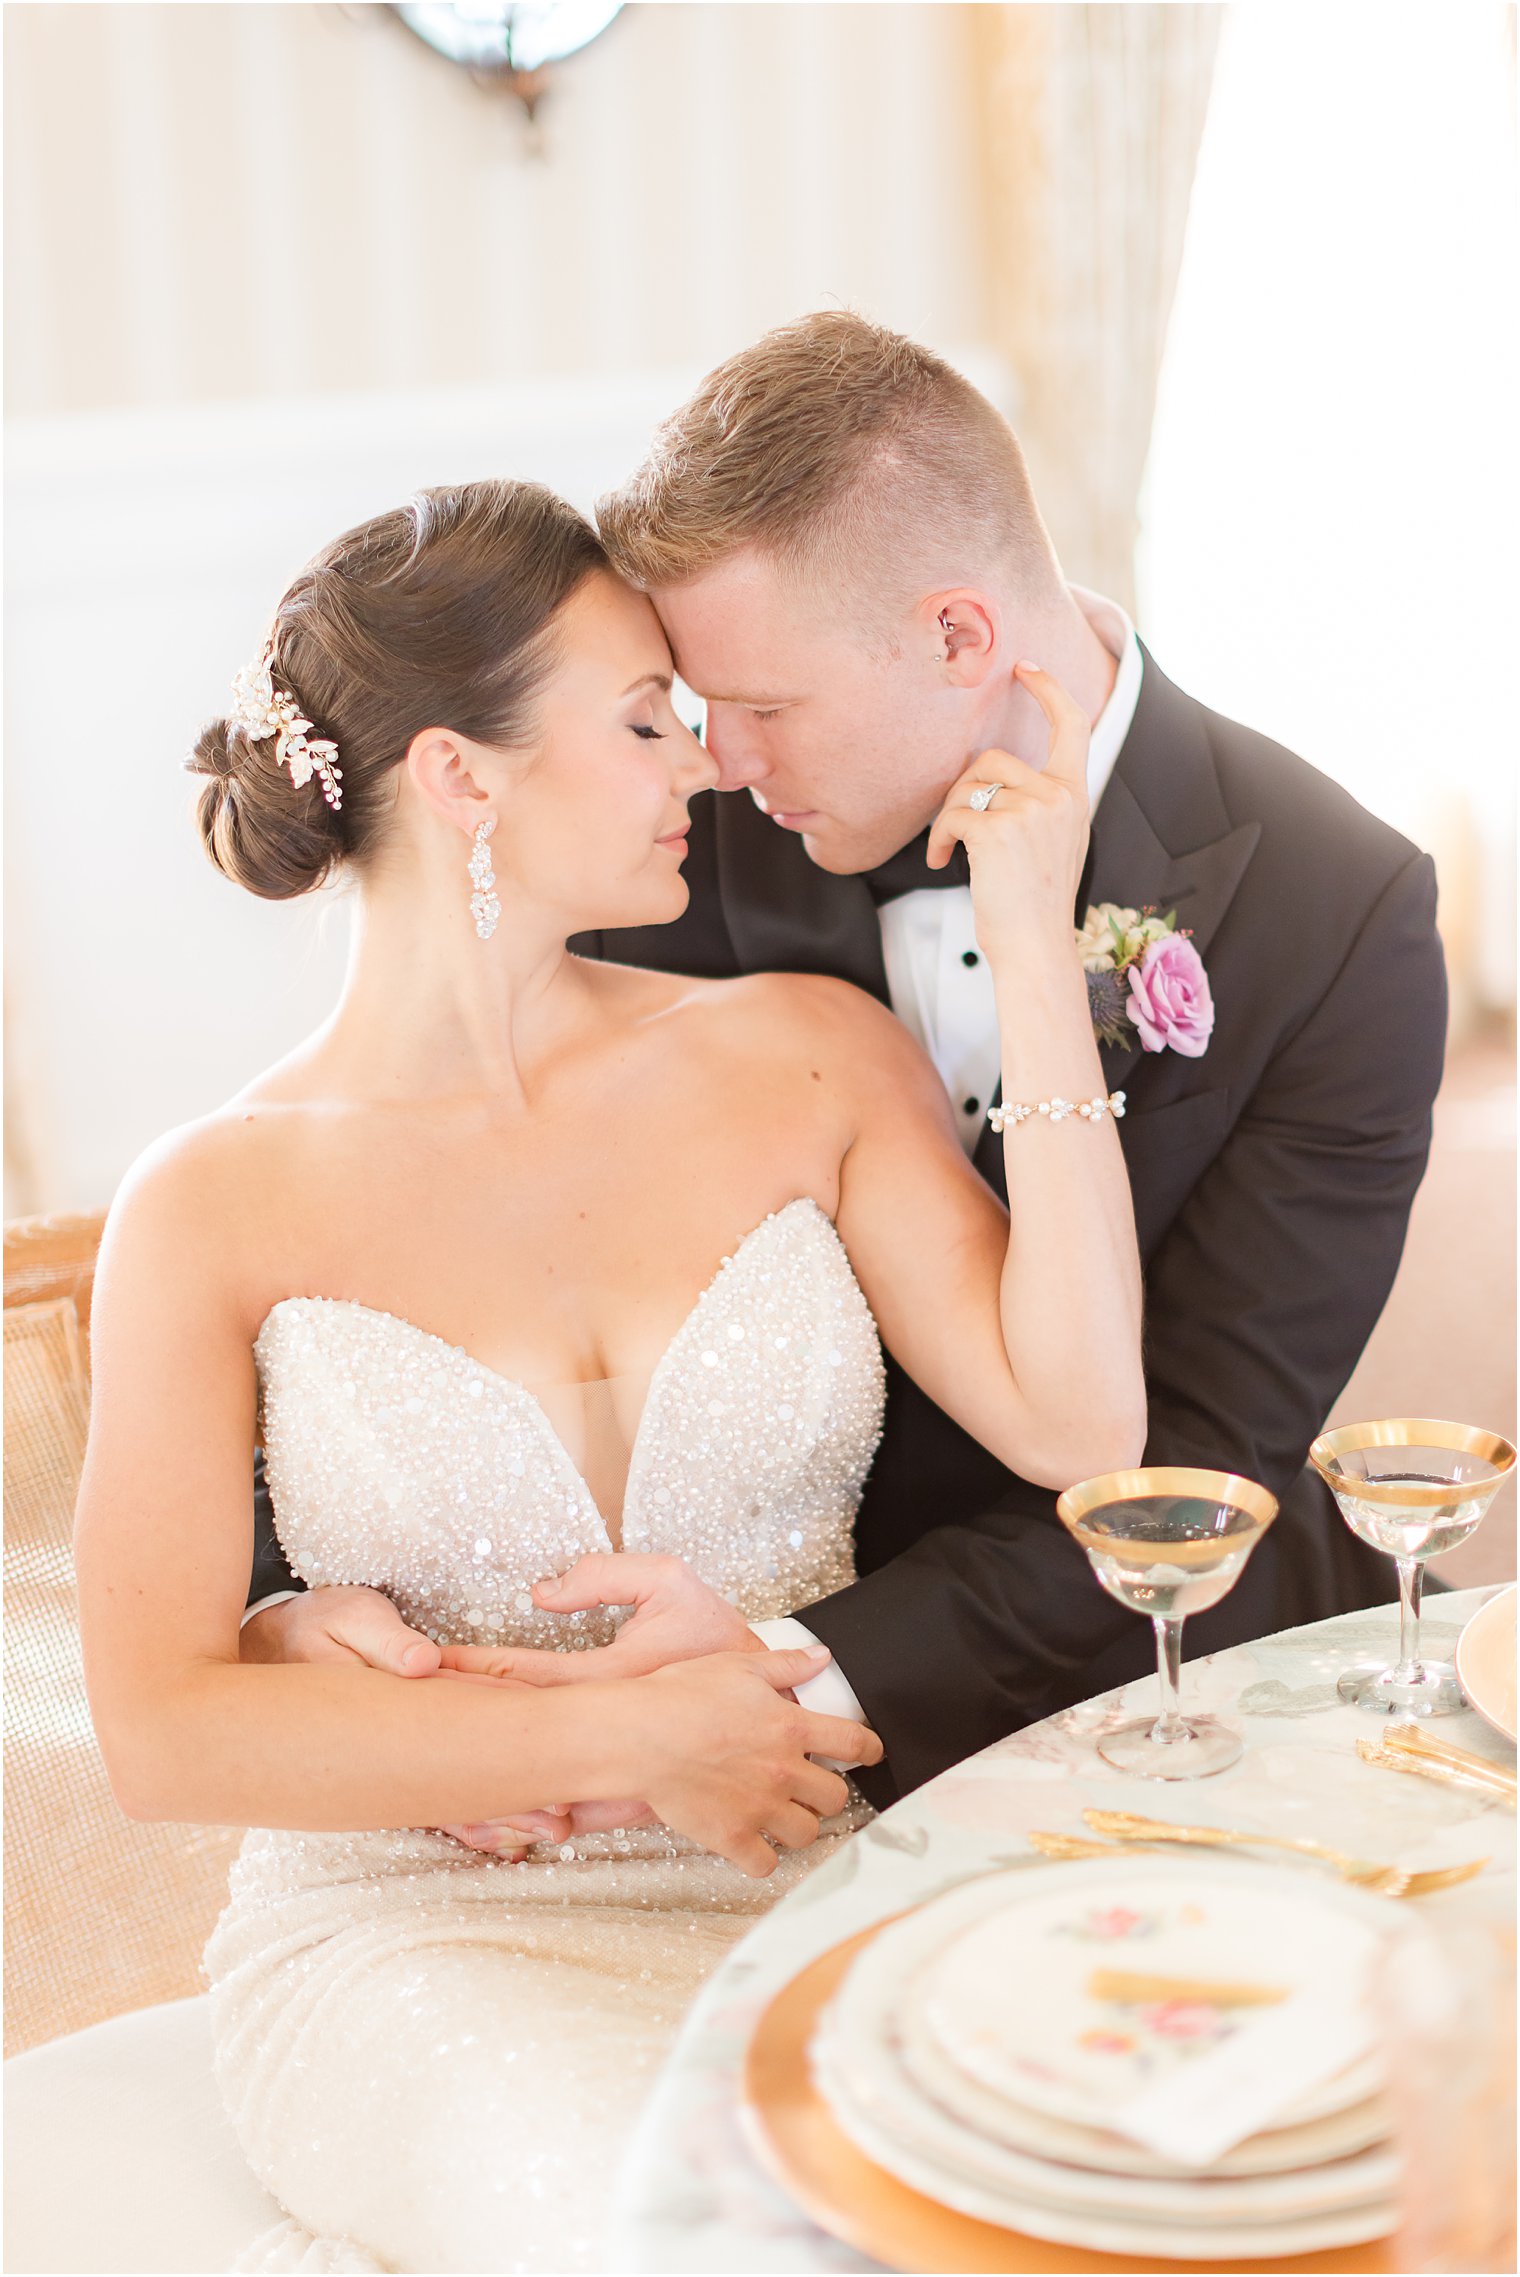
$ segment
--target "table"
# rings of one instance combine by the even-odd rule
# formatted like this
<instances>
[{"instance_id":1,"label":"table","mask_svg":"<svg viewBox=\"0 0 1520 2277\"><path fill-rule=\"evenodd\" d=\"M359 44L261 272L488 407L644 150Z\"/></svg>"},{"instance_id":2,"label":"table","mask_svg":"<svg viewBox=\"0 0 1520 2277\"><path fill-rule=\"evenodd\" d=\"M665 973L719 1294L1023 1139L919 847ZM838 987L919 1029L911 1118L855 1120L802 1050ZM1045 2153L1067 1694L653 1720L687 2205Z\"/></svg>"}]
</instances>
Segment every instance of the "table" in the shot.
<instances>
[{"instance_id":1,"label":"table","mask_svg":"<svg viewBox=\"0 0 1520 2277\"><path fill-rule=\"evenodd\" d=\"M1379 1720L1338 1704L1334 1681L1352 1661L1396 1658L1398 1611L1389 1606L1283 1632L1185 1665L1184 1704L1230 1714L1247 1736L1243 1761L1219 1776L1179 1786L1120 1779L1092 1751L1092 1733L1154 1704L1155 1677L1136 1682L1013 1734L902 1799L794 1890L736 1947L696 2001L634 2138L618 2186L609 2241L612 2268L625 2273L865 2272L881 2267L821 2231L760 2168L740 2132L738 2079L751 2030L767 2003L798 1970L840 1940L993 1866L1041 1868L1024 1835L1030 1827L1082 1831L1083 1807L1130 1808L1189 1822L1312 1836L1354 1853L1422 1867L1489 1853L1493 1865L1473 1882L1419 1901L1422 1917L1513 1920L1515 1901L1515 1818L1499 1804L1362 1763L1353 1743L1382 1729ZM1494 1591L1474 1589L1427 1598L1423 1642L1432 1657L1450 1658L1461 1626ZM1441 1736L1512 1768L1514 1749L1470 1711L1440 1721Z\"/></svg>"}]
</instances>

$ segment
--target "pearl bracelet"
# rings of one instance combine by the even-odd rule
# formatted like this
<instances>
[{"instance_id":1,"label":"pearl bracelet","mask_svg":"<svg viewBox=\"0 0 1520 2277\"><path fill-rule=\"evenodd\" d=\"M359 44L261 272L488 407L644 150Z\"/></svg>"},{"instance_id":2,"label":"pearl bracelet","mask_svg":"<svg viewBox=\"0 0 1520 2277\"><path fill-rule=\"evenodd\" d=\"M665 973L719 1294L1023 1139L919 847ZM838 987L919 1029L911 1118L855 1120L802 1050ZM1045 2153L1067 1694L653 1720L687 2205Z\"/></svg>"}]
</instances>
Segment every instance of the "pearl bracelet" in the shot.
<instances>
[{"instance_id":1,"label":"pearl bracelet","mask_svg":"<svg viewBox=\"0 0 1520 2277\"><path fill-rule=\"evenodd\" d=\"M1074 1113L1093 1123L1101 1122L1106 1114L1121 1120L1125 1112L1125 1092L1117 1089L1105 1098L1101 1096L1079 1103L1056 1097L1033 1104L1027 1103L1004 1103L989 1109L987 1119L993 1131L1000 1135L1008 1125L1018 1126L1036 1115L1045 1116L1055 1124Z\"/></svg>"}]
</instances>

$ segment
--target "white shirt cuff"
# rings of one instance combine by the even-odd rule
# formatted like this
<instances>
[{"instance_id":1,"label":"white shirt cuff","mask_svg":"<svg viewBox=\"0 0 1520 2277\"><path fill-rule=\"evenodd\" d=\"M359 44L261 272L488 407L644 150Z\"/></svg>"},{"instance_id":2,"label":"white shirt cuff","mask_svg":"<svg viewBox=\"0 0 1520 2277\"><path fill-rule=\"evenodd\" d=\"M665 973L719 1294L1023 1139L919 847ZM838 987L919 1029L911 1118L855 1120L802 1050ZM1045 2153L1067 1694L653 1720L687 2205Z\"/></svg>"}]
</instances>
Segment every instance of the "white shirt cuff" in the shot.
<instances>
[{"instance_id":1,"label":"white shirt cuff","mask_svg":"<svg viewBox=\"0 0 1520 2277\"><path fill-rule=\"evenodd\" d=\"M273 1593L249 1605L241 1617L240 1630L256 1615L273 1606L290 1600L303 1593L295 1590L285 1590Z\"/></svg>"},{"instance_id":2,"label":"white shirt cuff","mask_svg":"<svg viewBox=\"0 0 1520 2277\"><path fill-rule=\"evenodd\" d=\"M831 1715L863 1724L868 1720L856 1694L837 1664L832 1660L816 1675L793 1687L798 1703L810 1712ZM816 1648L821 1640L802 1623L793 1617L783 1617L749 1624L753 1632L771 1650Z\"/></svg>"}]
</instances>

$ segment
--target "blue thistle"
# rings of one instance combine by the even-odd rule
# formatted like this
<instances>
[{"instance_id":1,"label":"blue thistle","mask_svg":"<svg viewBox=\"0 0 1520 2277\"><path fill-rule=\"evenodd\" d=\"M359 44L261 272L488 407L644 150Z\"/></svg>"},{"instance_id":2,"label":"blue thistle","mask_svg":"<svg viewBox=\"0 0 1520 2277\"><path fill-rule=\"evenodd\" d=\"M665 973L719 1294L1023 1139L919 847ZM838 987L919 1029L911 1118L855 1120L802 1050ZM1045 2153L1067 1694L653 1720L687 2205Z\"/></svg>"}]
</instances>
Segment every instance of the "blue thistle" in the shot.
<instances>
[{"instance_id":1,"label":"blue thistle","mask_svg":"<svg viewBox=\"0 0 1520 2277\"><path fill-rule=\"evenodd\" d=\"M1088 970L1085 974L1089 1006L1094 1032L1100 1043L1126 1047L1134 1041L1134 1027L1128 1015L1129 994L1125 975L1112 970Z\"/></svg>"}]
</instances>

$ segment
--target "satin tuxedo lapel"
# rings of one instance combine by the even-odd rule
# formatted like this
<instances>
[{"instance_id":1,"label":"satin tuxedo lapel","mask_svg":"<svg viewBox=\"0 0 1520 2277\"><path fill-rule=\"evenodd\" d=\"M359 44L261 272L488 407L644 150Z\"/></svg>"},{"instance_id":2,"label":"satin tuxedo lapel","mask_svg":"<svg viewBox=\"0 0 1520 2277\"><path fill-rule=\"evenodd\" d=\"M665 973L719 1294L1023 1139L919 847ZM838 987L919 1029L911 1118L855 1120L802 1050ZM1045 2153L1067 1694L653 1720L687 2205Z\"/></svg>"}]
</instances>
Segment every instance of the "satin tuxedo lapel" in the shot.
<instances>
[{"instance_id":1,"label":"satin tuxedo lapel","mask_svg":"<svg viewBox=\"0 0 1520 2277\"><path fill-rule=\"evenodd\" d=\"M1087 903L1156 909L1163 915L1176 909L1178 928L1188 931L1205 962L1210 944L1233 899L1259 842L1262 826L1254 821L1231 828L1200 714L1160 672L1148 654L1135 719L1094 820ZM1146 1058L1138 1038L1130 1047L1101 1045L1102 1063L1111 1088L1124 1086Z\"/></svg>"},{"instance_id":2,"label":"satin tuxedo lapel","mask_svg":"<svg viewBox=\"0 0 1520 2277\"><path fill-rule=\"evenodd\" d=\"M1087 906L1109 901L1123 907L1176 911L1179 929L1186 928L1203 958L1233 899L1261 837L1259 822L1231 827L1200 713L1165 677L1147 654L1136 716L1094 817L1087 878L1076 917L1080 923ZM1148 1058L1138 1038L1130 1046L1099 1045L1107 1088L1130 1088ZM1002 1139L984 1125L973 1159L986 1181L1006 1199Z\"/></svg>"},{"instance_id":3,"label":"satin tuxedo lapel","mask_svg":"<svg viewBox=\"0 0 1520 2277\"><path fill-rule=\"evenodd\" d=\"M714 798L717 871L725 918L741 971L827 972L855 983L886 1005L890 1002L878 918L869 890L861 877L832 875L812 864L796 836L780 829L759 811L747 793L733 793Z\"/></svg>"},{"instance_id":4,"label":"satin tuxedo lapel","mask_svg":"<svg viewBox=\"0 0 1520 2277\"><path fill-rule=\"evenodd\" d=\"M1094 905L1106 901L1134 908L1153 907L1164 915L1176 910L1178 929L1189 932L1200 955L1206 959L1208 947L1236 892L1262 833L1258 822L1243 824L1195 852L1173 856L1161 842L1126 784L1116 776L1105 794L1105 806L1114 805L1112 840L1099 845L1089 900ZM1111 1088L1122 1085L1146 1057L1138 1038L1131 1046L1100 1045L1102 1063Z\"/></svg>"}]
</instances>

